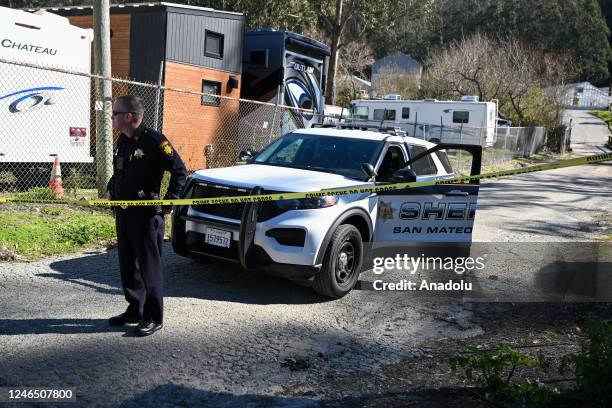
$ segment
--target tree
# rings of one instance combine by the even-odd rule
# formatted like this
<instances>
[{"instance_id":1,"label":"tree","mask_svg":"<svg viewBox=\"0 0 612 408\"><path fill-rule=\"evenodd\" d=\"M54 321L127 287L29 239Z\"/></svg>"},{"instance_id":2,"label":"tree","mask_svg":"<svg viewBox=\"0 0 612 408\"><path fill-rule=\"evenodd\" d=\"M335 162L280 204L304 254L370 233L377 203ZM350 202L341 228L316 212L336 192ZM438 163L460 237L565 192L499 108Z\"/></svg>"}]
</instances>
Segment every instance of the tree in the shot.
<instances>
[{"instance_id":1,"label":"tree","mask_svg":"<svg viewBox=\"0 0 612 408\"><path fill-rule=\"evenodd\" d=\"M365 78L367 69L370 67L374 60L372 51L367 44L355 42L351 42L342 48L339 59L336 86L338 95L335 102L337 105L348 107L350 101L358 98L360 92L364 87L352 78L354 76L361 78Z\"/></svg>"},{"instance_id":2,"label":"tree","mask_svg":"<svg viewBox=\"0 0 612 408\"><path fill-rule=\"evenodd\" d=\"M545 54L527 47L518 40L511 38L496 40L482 34L476 34L470 37L453 43L447 48L433 55L428 61L422 91L423 96L444 99L457 99L464 95L477 95L480 100L488 100L497 99L502 110L513 122L528 125L556 126L560 119L562 87L557 85L565 83L571 71L570 57L560 57L553 54Z\"/></svg>"},{"instance_id":3,"label":"tree","mask_svg":"<svg viewBox=\"0 0 612 408\"><path fill-rule=\"evenodd\" d=\"M285 29L301 33L317 25L317 14L310 1L306 0L232 0L234 1L225 0L225 9L244 13L245 16L247 29L260 28L266 28ZM221 5L217 9L223 9ZM218 0L215 2L219 3L222 1Z\"/></svg>"},{"instance_id":4,"label":"tree","mask_svg":"<svg viewBox=\"0 0 612 408\"><path fill-rule=\"evenodd\" d=\"M440 24L437 4L438 0L396 0L393 5L393 9L385 21L367 34L368 41L375 52L375 58L381 58L398 51L405 53L418 60L423 61L429 56L431 52L435 51L442 45L442 41L439 30Z\"/></svg>"},{"instance_id":5,"label":"tree","mask_svg":"<svg viewBox=\"0 0 612 408\"><path fill-rule=\"evenodd\" d=\"M326 88L327 103L334 102L339 53L346 44L355 41L360 43L366 40L377 59L399 50L422 62L451 43L481 32L493 38L516 38L542 54L571 54L576 64L576 80L587 80L600 86L610 79L609 64L612 68L612 51L609 40L610 31L608 22L612 19L612 0L361 0L173 0L177 2L245 13L247 28L269 27L300 32L314 32L331 47ZM90 4L88 0L0 0L0 5L16 8ZM128 0L114 0L114 3L128 3Z\"/></svg>"},{"instance_id":6,"label":"tree","mask_svg":"<svg viewBox=\"0 0 612 408\"><path fill-rule=\"evenodd\" d=\"M372 83L373 87L376 91L378 96L382 96L388 94L399 94L404 99L416 99L418 93L419 87L415 73L407 72L401 67L394 65L381 68Z\"/></svg>"},{"instance_id":7,"label":"tree","mask_svg":"<svg viewBox=\"0 0 612 408\"><path fill-rule=\"evenodd\" d=\"M570 54L577 63L576 80L586 80L602 84L609 78L608 65L611 61L612 53L608 39L609 31L604 15L612 20L612 0L578 0L413 0L398 0L394 5L394 13L389 23L380 25L367 36L377 59L398 50L423 61L443 47L477 33L482 33L495 38L516 38L527 44L533 49L543 53Z\"/></svg>"},{"instance_id":8,"label":"tree","mask_svg":"<svg viewBox=\"0 0 612 408\"><path fill-rule=\"evenodd\" d=\"M310 5L319 12L321 26L329 39L330 55L328 66L325 93L327 103L334 104L336 93L335 87L336 75L338 70L339 54L340 50L352 41L360 41L369 32L379 26L388 14L391 2L387 1L357 0L310 0Z\"/></svg>"},{"instance_id":9,"label":"tree","mask_svg":"<svg viewBox=\"0 0 612 408\"><path fill-rule=\"evenodd\" d=\"M446 44L478 32L499 38L516 38L527 44L533 49L542 53L571 54L577 65L577 79L601 83L609 77L608 63L612 57L612 51L608 42L609 31L597 0L466 0L458 2L453 0L436 0L441 22L440 34Z\"/></svg>"}]
</instances>

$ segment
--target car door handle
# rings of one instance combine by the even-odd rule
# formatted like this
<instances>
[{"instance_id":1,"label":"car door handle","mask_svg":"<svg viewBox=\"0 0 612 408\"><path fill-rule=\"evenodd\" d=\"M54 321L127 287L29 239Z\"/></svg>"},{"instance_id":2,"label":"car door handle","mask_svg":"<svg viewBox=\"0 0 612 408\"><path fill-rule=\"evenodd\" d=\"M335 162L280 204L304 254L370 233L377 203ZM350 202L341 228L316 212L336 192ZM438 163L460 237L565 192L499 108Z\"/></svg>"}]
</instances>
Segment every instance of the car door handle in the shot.
<instances>
[{"instance_id":1,"label":"car door handle","mask_svg":"<svg viewBox=\"0 0 612 408\"><path fill-rule=\"evenodd\" d=\"M469 193L465 191L455 190L453 190L445 194L447 196L463 196L461 197L469 196Z\"/></svg>"}]
</instances>

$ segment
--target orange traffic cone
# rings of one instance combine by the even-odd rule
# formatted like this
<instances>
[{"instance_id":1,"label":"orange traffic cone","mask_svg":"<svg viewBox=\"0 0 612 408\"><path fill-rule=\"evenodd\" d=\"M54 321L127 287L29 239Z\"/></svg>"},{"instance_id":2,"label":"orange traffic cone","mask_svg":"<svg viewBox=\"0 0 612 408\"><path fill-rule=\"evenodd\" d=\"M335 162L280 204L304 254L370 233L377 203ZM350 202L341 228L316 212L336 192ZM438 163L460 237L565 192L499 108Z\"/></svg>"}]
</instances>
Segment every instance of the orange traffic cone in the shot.
<instances>
[{"instance_id":1,"label":"orange traffic cone","mask_svg":"<svg viewBox=\"0 0 612 408\"><path fill-rule=\"evenodd\" d=\"M64 193L62 186L61 170L60 161L58 156L56 156L53 164L50 178L49 183L49 187L52 191L53 196L57 199L62 198Z\"/></svg>"}]
</instances>

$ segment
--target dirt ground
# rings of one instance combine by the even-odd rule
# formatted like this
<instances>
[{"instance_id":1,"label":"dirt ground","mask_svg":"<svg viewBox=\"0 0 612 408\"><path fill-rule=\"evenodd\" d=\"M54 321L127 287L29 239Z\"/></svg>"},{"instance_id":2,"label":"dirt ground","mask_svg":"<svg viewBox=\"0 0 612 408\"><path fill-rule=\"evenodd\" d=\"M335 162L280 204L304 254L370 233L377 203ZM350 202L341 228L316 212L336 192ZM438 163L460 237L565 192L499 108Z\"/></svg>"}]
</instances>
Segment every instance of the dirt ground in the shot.
<instances>
[{"instance_id":1,"label":"dirt ground","mask_svg":"<svg viewBox=\"0 0 612 408\"><path fill-rule=\"evenodd\" d=\"M562 304L554 303L532 303L512 304L502 303L498 304L474 304L474 322L483 327L484 333L468 339L438 339L427 343L422 348L425 353L417 358L405 358L400 363L385 365L382 369L384 377L369 398L351 401L347 399L348 406L378 407L407 407L411 406L428 407L489 407L493 405L481 397L474 385L467 382L460 372L452 372L447 361L452 357L462 353L467 345L474 345L486 349L497 343L503 343L517 349L539 361L539 368L518 370L513 377L517 382L527 380L540 382L551 388L562 389L573 385L571 374L561 375L558 371L561 359L565 355L579 350L583 326L589 316L596 316L606 320L612 317L612 303L595 304L591 303Z\"/></svg>"}]
</instances>

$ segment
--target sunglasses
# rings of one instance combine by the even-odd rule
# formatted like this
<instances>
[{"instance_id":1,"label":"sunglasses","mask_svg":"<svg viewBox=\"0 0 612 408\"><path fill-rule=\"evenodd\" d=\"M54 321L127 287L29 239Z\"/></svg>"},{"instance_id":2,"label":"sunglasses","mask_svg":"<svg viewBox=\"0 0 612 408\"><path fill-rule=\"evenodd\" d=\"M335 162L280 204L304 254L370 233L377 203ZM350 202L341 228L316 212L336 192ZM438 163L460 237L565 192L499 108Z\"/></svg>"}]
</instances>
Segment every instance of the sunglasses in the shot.
<instances>
[{"instance_id":1,"label":"sunglasses","mask_svg":"<svg viewBox=\"0 0 612 408\"><path fill-rule=\"evenodd\" d=\"M112 116L116 116L120 114L125 114L130 113L134 115L136 113L134 112L129 112L131 111L126 112L116 111L112 111Z\"/></svg>"}]
</instances>

